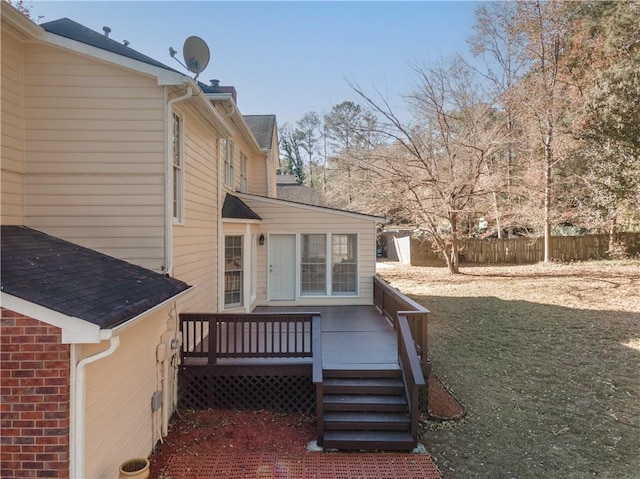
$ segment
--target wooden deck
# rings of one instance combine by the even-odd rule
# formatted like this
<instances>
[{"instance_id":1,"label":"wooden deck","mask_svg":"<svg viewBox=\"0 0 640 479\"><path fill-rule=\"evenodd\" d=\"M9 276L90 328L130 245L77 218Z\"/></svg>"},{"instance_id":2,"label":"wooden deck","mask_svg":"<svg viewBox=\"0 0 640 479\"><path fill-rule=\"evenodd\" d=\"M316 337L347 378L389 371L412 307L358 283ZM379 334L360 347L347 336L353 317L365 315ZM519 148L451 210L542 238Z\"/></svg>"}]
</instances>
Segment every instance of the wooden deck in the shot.
<instances>
[{"instance_id":1,"label":"wooden deck","mask_svg":"<svg viewBox=\"0 0 640 479\"><path fill-rule=\"evenodd\" d=\"M252 313L182 313L180 317L182 336L182 363L179 376L179 407L201 408L210 407L307 411L316 413L318 444L331 449L382 450L412 450L417 443L420 404L426 405L425 374L428 370L427 329L428 311L379 279L374 277L374 306L259 307Z\"/></svg>"},{"instance_id":2,"label":"wooden deck","mask_svg":"<svg viewBox=\"0 0 640 479\"><path fill-rule=\"evenodd\" d=\"M322 360L324 369L394 369L399 368L398 361L397 336L392 325L380 312L375 306L335 306L331 307L262 307L256 308L255 312L259 313L300 312L307 311L320 313L322 334Z\"/></svg>"}]
</instances>

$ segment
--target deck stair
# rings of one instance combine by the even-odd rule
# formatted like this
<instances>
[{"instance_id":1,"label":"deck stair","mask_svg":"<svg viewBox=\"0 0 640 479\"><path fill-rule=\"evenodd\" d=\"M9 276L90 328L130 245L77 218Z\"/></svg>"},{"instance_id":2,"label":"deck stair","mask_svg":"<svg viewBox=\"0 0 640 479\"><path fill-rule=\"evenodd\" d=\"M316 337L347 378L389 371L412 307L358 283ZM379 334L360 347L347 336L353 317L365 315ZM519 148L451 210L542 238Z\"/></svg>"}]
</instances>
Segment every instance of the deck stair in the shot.
<instances>
[{"instance_id":1,"label":"deck stair","mask_svg":"<svg viewBox=\"0 0 640 479\"><path fill-rule=\"evenodd\" d=\"M317 407L322 407L323 435L322 444L325 449L358 450L385 450L402 451L415 449L416 443L411 434L411 424L401 370L392 368L382 369L323 369L322 401Z\"/></svg>"}]
</instances>

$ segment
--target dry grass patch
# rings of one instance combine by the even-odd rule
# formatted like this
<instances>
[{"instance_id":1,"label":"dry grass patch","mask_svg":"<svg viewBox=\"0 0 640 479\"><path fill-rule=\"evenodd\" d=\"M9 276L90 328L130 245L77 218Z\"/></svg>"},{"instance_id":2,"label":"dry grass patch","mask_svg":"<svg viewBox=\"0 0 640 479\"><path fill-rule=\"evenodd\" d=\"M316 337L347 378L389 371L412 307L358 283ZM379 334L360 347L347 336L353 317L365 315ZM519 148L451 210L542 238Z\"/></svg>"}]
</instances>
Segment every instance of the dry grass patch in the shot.
<instances>
[{"instance_id":1,"label":"dry grass patch","mask_svg":"<svg viewBox=\"0 0 640 479\"><path fill-rule=\"evenodd\" d=\"M463 275L449 276L445 269L389 265L378 269L384 279L431 310L430 327L430 353L434 369L466 407L467 417L458 423L424 423L424 441L434 456L445 478L516 478L541 477L584 478L589 477L640 478L640 292L640 260L619 262L609 261L546 265L478 267L463 268Z\"/></svg>"}]
</instances>

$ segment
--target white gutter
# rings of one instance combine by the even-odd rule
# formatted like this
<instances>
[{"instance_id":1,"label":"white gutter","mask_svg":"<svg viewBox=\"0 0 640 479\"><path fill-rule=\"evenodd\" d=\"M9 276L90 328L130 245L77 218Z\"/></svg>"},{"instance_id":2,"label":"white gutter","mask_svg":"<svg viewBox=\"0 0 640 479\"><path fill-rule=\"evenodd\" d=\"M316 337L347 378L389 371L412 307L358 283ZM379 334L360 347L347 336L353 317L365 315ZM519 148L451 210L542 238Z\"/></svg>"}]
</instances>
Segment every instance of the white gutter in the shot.
<instances>
[{"instance_id":1,"label":"white gutter","mask_svg":"<svg viewBox=\"0 0 640 479\"><path fill-rule=\"evenodd\" d=\"M72 424L74 442L73 443L73 454L71 458L70 471L70 477L77 478L85 478L84 465L84 455L85 401L85 369L87 365L113 354L119 346L120 342L119 336L112 336L110 340L110 344L107 349L85 358L78 362L75 368L74 399L71 406L75 407L75 414L72 413L70 417L74 419Z\"/></svg>"},{"instance_id":2,"label":"white gutter","mask_svg":"<svg viewBox=\"0 0 640 479\"><path fill-rule=\"evenodd\" d=\"M166 149L165 176L165 217L164 246L165 252L164 273L171 277L173 265L173 188L172 180L173 174L172 124L173 116L172 106L177 103L188 99L192 97L193 93L191 86L187 86L185 95L168 100L167 105L166 131L167 135Z\"/></svg>"}]
</instances>

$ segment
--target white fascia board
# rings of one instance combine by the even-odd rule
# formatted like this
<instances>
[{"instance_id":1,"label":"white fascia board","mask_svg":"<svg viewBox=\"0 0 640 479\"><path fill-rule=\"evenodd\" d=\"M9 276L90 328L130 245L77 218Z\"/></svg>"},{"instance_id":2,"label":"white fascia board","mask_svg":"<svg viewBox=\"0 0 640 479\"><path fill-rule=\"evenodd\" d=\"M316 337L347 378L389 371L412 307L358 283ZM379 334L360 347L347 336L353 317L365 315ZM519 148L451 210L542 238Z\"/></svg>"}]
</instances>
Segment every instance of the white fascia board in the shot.
<instances>
[{"instance_id":1,"label":"white fascia board","mask_svg":"<svg viewBox=\"0 0 640 479\"><path fill-rule=\"evenodd\" d=\"M105 334L98 325L76 317L66 315L15 296L2 292L0 297L2 307L26 316L43 322L62 329L62 343L68 344L98 343L105 338Z\"/></svg>"},{"instance_id":2,"label":"white fascia board","mask_svg":"<svg viewBox=\"0 0 640 479\"><path fill-rule=\"evenodd\" d=\"M231 117L237 121L240 127L240 134L247 139L257 153L264 154L270 150L265 150L261 148L239 110L232 97L231 94L222 93L218 94L206 93L205 97L212 101L225 101L230 103L232 107Z\"/></svg>"},{"instance_id":3,"label":"white fascia board","mask_svg":"<svg viewBox=\"0 0 640 479\"><path fill-rule=\"evenodd\" d=\"M315 212L320 212L359 219L374 221L382 223L386 223L386 218L358 213L326 207L310 205L283 200L241 193L235 193L235 195L241 199L269 203L271 204L285 206L303 209Z\"/></svg>"},{"instance_id":4,"label":"white fascia board","mask_svg":"<svg viewBox=\"0 0 640 479\"><path fill-rule=\"evenodd\" d=\"M3 28L7 28L23 40L41 37L45 31L45 30L9 4L7 1L1 1L1 13Z\"/></svg>"},{"instance_id":5,"label":"white fascia board","mask_svg":"<svg viewBox=\"0 0 640 479\"><path fill-rule=\"evenodd\" d=\"M177 85L188 83L191 78L178 72L174 72L136 60L111 52L48 32L43 32L45 33L38 39L55 46L73 51L77 53L89 56L98 60L117 65L117 66L157 78L158 85Z\"/></svg>"},{"instance_id":6,"label":"white fascia board","mask_svg":"<svg viewBox=\"0 0 640 479\"><path fill-rule=\"evenodd\" d=\"M189 77L185 77L189 79L189 83L195 93L192 98L195 98L198 103L207 113L212 120L212 126L217 129L224 136L232 137L233 131L229 126L227 121L218 111L214 106L202 92L201 88L198 86L196 81Z\"/></svg>"},{"instance_id":7,"label":"white fascia board","mask_svg":"<svg viewBox=\"0 0 640 479\"><path fill-rule=\"evenodd\" d=\"M261 224L263 220L251 219L229 218L222 218L222 222L225 223L249 224Z\"/></svg>"}]
</instances>

